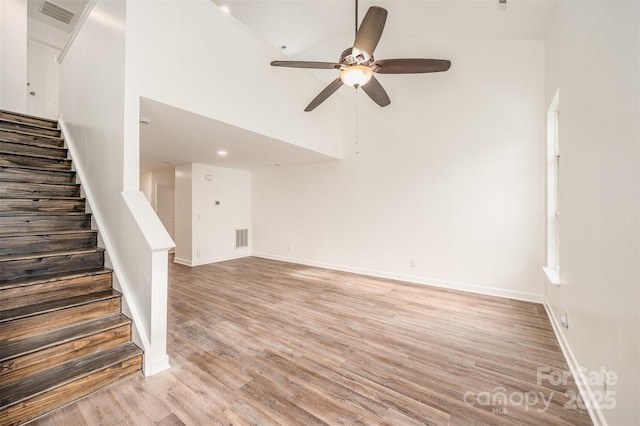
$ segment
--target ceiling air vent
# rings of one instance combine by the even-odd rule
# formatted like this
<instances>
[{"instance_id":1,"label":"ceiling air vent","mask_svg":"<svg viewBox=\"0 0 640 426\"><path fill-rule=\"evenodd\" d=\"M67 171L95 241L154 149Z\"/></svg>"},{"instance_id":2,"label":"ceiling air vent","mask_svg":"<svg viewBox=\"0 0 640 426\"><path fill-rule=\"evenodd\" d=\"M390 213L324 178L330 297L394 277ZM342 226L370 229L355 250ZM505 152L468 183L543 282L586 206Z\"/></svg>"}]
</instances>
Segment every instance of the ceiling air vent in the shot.
<instances>
[{"instance_id":1,"label":"ceiling air vent","mask_svg":"<svg viewBox=\"0 0 640 426\"><path fill-rule=\"evenodd\" d=\"M41 13L66 24L70 24L75 15L76 14L56 4L46 0L42 4L40 10Z\"/></svg>"}]
</instances>

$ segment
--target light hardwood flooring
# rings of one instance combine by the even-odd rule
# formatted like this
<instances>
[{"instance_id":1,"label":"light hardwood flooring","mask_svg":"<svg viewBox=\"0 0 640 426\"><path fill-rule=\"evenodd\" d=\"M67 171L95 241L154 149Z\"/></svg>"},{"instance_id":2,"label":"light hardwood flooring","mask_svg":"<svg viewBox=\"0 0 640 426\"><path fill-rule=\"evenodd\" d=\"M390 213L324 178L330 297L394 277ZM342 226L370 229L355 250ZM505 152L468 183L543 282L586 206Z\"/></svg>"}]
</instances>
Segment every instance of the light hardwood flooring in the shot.
<instances>
[{"instance_id":1,"label":"light hardwood flooring","mask_svg":"<svg viewBox=\"0 0 640 426\"><path fill-rule=\"evenodd\" d=\"M558 374L568 370L542 305L452 291L255 258L246 258L192 268L170 263L168 347L172 368L148 379L138 375L37 420L34 424L51 425L245 425L296 424L479 425L590 425L588 414L573 398L578 389L571 378L557 385ZM551 375L539 377L538 368Z\"/></svg>"}]
</instances>

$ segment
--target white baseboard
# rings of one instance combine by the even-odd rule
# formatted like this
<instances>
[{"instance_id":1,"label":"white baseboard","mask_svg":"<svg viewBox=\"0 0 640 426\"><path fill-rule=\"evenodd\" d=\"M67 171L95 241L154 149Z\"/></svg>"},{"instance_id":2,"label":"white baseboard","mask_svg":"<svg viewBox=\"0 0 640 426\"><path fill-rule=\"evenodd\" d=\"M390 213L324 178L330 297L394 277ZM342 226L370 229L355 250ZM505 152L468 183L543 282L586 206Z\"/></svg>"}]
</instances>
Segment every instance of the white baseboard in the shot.
<instances>
[{"instance_id":1,"label":"white baseboard","mask_svg":"<svg viewBox=\"0 0 640 426\"><path fill-rule=\"evenodd\" d=\"M376 277L408 282L418 284L463 291L473 293L492 296L537 303L543 303L543 295L516 291L465 283L441 280L418 276L381 271L313 261L268 254L264 253L253 253L253 256L268 259L311 266Z\"/></svg>"},{"instance_id":2,"label":"white baseboard","mask_svg":"<svg viewBox=\"0 0 640 426\"><path fill-rule=\"evenodd\" d=\"M161 356L154 359L147 360L144 364L145 364L144 369L144 373L145 377L151 376L171 368L169 362L169 356L165 354Z\"/></svg>"},{"instance_id":3,"label":"white baseboard","mask_svg":"<svg viewBox=\"0 0 640 426\"><path fill-rule=\"evenodd\" d=\"M561 349L577 385L578 389L590 416L594 426L608 426L602 411L597 402L598 401L589 385L588 379L585 375L585 371L580 366L571 348L562 331L561 324L558 320L546 297L544 297L544 306Z\"/></svg>"},{"instance_id":4,"label":"white baseboard","mask_svg":"<svg viewBox=\"0 0 640 426\"><path fill-rule=\"evenodd\" d=\"M179 264L192 267L197 266L214 263L225 261L238 259L246 257L250 257L252 255L249 253L244 253L242 254L230 255L204 259L198 259L194 261L189 260L176 257L174 258L174 262Z\"/></svg>"},{"instance_id":5,"label":"white baseboard","mask_svg":"<svg viewBox=\"0 0 640 426\"><path fill-rule=\"evenodd\" d=\"M193 266L191 262L191 261L184 259L176 257L174 257L174 263L176 263L187 266Z\"/></svg>"}]
</instances>

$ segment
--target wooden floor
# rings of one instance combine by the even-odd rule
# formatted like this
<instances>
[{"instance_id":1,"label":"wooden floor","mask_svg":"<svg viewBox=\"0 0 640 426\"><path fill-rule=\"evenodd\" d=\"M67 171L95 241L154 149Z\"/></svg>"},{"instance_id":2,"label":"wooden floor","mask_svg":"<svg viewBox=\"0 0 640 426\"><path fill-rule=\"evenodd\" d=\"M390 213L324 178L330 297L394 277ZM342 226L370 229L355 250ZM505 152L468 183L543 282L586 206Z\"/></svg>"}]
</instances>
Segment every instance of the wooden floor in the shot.
<instances>
[{"instance_id":1,"label":"wooden floor","mask_svg":"<svg viewBox=\"0 0 640 426\"><path fill-rule=\"evenodd\" d=\"M592 424L585 410L574 400L577 390L573 380L556 380L567 368L542 305L451 291L254 258L247 258L192 268L171 263L169 301L169 354L173 368L150 378L136 376L35 421L37 425L165 425L373 424L406 425L421 424L450 425L493 424L516 425ZM546 369L539 378L538 368Z\"/></svg>"}]
</instances>

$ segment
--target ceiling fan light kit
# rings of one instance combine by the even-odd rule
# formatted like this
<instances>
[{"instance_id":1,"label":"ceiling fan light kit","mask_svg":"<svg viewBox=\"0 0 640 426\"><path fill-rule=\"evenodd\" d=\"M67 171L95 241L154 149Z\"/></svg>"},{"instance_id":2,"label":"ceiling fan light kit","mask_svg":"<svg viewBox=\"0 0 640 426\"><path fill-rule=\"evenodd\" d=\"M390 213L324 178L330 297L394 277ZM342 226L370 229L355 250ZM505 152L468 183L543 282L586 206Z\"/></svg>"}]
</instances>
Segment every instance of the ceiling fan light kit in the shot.
<instances>
[{"instance_id":1,"label":"ceiling fan light kit","mask_svg":"<svg viewBox=\"0 0 640 426\"><path fill-rule=\"evenodd\" d=\"M385 90L373 74L407 74L440 72L447 71L452 63L448 60L418 58L377 60L373 58L373 53L382 35L388 14L386 9L375 6L369 8L359 28L357 28L357 0L356 1L356 37L352 48L345 49L337 63L327 62L297 61L272 61L271 66L314 69L334 69L340 71L340 75L318 94L304 110L308 112L313 110L342 86L346 85L357 89L361 87L370 98L377 104L382 107L389 105L390 100Z\"/></svg>"},{"instance_id":2,"label":"ceiling fan light kit","mask_svg":"<svg viewBox=\"0 0 640 426\"><path fill-rule=\"evenodd\" d=\"M340 79L342 82L344 84L351 87L357 88L366 84L369 82L373 75L373 71L370 67L362 65L356 65L345 68L341 71L340 75Z\"/></svg>"}]
</instances>

